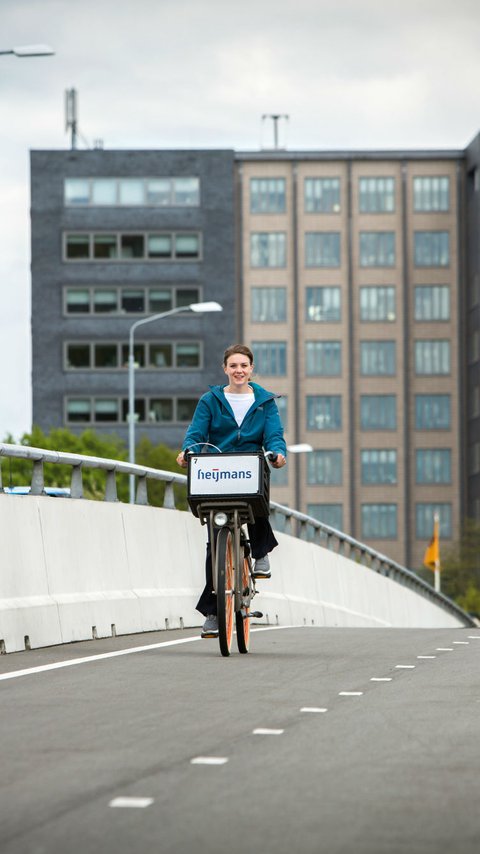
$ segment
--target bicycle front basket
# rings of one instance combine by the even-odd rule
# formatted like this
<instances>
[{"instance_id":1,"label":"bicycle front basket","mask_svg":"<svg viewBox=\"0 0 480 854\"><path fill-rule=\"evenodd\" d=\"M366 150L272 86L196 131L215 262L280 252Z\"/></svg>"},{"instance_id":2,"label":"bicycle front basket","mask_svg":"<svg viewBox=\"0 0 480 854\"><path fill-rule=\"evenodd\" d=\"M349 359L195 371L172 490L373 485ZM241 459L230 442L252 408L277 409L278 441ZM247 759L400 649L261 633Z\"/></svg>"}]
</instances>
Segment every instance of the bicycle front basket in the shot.
<instances>
[{"instance_id":1,"label":"bicycle front basket","mask_svg":"<svg viewBox=\"0 0 480 854\"><path fill-rule=\"evenodd\" d=\"M194 515L198 516L197 505L206 501L223 500L249 502L255 517L269 516L269 469L262 452L238 454L230 453L205 453L188 456L188 503Z\"/></svg>"}]
</instances>

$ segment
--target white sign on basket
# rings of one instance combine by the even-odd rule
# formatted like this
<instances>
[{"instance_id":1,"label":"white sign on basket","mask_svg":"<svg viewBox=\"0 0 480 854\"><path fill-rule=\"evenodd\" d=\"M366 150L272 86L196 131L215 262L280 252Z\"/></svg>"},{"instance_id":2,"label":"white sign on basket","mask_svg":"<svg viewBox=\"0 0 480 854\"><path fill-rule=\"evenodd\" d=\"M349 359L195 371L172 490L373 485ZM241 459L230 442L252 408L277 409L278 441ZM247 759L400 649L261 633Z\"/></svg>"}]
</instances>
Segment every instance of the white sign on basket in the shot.
<instances>
[{"instance_id":1,"label":"white sign on basket","mask_svg":"<svg viewBox=\"0 0 480 854\"><path fill-rule=\"evenodd\" d=\"M208 457L201 455L192 457L190 471L190 495L218 495L257 494L259 490L259 458L255 456L250 457L240 456L222 456Z\"/></svg>"}]
</instances>

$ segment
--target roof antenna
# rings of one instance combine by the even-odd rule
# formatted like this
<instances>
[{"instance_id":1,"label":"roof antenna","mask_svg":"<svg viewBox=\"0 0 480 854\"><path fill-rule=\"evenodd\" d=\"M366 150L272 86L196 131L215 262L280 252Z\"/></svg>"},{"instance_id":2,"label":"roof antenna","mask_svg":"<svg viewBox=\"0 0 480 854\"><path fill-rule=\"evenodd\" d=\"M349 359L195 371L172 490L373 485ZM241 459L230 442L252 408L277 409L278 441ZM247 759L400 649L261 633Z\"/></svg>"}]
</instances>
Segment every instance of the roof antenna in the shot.
<instances>
[{"instance_id":1,"label":"roof antenna","mask_svg":"<svg viewBox=\"0 0 480 854\"><path fill-rule=\"evenodd\" d=\"M65 90L65 116L66 132L71 131L71 150L77 149L78 139L80 137L87 149L90 148L89 143L81 133L78 127L77 102L77 90L73 88ZM103 148L103 140L95 140L94 148Z\"/></svg>"},{"instance_id":2,"label":"roof antenna","mask_svg":"<svg viewBox=\"0 0 480 854\"><path fill-rule=\"evenodd\" d=\"M271 119L273 123L274 140L274 144L273 146L274 150L278 150L280 148L279 144L279 133L278 124L281 119L284 119L287 124L289 120L289 114L262 114L262 123L267 119ZM281 148L285 148L287 146L283 145Z\"/></svg>"},{"instance_id":3,"label":"roof antenna","mask_svg":"<svg viewBox=\"0 0 480 854\"><path fill-rule=\"evenodd\" d=\"M71 131L71 149L74 150L77 148L77 94L76 89L72 88L65 91L65 112L66 132Z\"/></svg>"}]
</instances>

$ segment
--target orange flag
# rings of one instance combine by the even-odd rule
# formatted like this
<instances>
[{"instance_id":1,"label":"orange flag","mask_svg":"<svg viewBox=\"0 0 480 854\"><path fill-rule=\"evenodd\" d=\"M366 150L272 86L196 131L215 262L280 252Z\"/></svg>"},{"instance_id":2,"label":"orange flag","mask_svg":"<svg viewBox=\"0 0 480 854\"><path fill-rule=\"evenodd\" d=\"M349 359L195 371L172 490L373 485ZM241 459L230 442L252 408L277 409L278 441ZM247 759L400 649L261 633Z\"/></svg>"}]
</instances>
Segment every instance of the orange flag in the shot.
<instances>
[{"instance_id":1,"label":"orange flag","mask_svg":"<svg viewBox=\"0 0 480 854\"><path fill-rule=\"evenodd\" d=\"M434 514L434 526L433 535L425 552L423 562L426 567L434 571L440 569L439 531L439 514Z\"/></svg>"}]
</instances>

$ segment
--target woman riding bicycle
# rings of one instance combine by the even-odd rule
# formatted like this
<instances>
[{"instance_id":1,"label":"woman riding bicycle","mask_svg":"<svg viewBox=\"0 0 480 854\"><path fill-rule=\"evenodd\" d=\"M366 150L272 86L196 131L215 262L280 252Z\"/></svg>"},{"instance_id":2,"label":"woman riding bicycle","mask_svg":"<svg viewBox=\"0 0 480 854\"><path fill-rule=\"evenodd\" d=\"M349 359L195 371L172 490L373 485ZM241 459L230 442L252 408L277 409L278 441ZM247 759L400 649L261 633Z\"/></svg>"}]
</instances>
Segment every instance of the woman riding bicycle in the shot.
<instances>
[{"instance_id":1,"label":"woman riding bicycle","mask_svg":"<svg viewBox=\"0 0 480 854\"><path fill-rule=\"evenodd\" d=\"M253 452L263 450L272 452L278 456L272 464L276 469L286 465L286 445L283 434L283 429L275 399L277 395L252 382L251 378L254 368L252 351L246 346L238 344L229 347L224 353L223 368L228 380L228 385L209 386L211 390L200 398L191 423L186 433L181 452L177 455L177 463L183 467L187 466L185 452L190 449L199 452L203 443L210 443L223 452ZM251 552L255 562L254 575L258 578L270 578L270 568L268 554L278 543L267 518L257 518L254 524L248 524ZM213 591L212 568L210 543L207 544L206 584L196 607L206 618L201 637L218 637L218 631L216 595Z\"/></svg>"}]
</instances>

